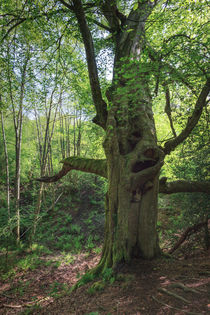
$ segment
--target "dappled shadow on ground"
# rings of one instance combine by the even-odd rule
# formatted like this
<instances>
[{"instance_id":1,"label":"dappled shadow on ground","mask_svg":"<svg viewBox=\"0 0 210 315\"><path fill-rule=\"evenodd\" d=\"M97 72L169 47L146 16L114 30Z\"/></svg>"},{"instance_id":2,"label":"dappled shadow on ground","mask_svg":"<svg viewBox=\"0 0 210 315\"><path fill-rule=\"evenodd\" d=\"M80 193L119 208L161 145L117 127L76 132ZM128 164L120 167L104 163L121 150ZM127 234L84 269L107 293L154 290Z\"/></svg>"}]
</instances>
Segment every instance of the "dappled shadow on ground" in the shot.
<instances>
[{"instance_id":1,"label":"dappled shadow on ground","mask_svg":"<svg viewBox=\"0 0 210 315\"><path fill-rule=\"evenodd\" d=\"M71 263L63 262L58 266L51 265L47 266L42 266L37 270L17 274L11 281L6 280L0 283L0 314L70 314L80 315L93 313L91 315L125 314L138 315L207 314L209 305L208 295L210 283L210 266L209 264L210 252L203 252L195 257L181 260L169 259L160 259L148 262L141 260L134 260L131 265L122 267L119 275L110 281L96 279L90 283L84 285L80 287L75 291L71 293L69 289L78 280L77 275L85 272L96 265L99 259L99 255L93 254L88 255L84 254L76 255ZM54 256L45 258L55 262L60 259Z\"/></svg>"}]
</instances>

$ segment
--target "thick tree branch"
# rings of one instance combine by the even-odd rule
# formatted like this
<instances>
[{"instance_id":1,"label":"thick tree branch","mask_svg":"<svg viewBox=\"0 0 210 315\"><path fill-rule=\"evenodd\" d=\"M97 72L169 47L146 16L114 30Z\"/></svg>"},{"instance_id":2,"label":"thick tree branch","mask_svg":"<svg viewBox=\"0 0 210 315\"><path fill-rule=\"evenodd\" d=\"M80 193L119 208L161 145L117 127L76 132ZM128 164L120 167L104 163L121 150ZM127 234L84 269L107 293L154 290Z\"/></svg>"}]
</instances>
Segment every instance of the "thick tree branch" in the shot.
<instances>
[{"instance_id":1,"label":"thick tree branch","mask_svg":"<svg viewBox=\"0 0 210 315\"><path fill-rule=\"evenodd\" d=\"M99 125L103 128L106 129L107 111L107 107L105 102L102 97L99 80L98 75L97 67L95 57L93 42L92 38L86 19L81 0L73 0L73 9L79 24L80 31L82 36L85 48L88 67L89 77L90 83L93 99L97 114L94 120L95 123Z\"/></svg>"},{"instance_id":2,"label":"thick tree branch","mask_svg":"<svg viewBox=\"0 0 210 315\"><path fill-rule=\"evenodd\" d=\"M120 27L120 22L119 24L120 18L121 17L117 15L118 10L116 5L116 1L112 0L104 0L106 1L101 1L101 10L104 16L108 22L108 23L110 27L113 31L119 31Z\"/></svg>"},{"instance_id":3,"label":"thick tree branch","mask_svg":"<svg viewBox=\"0 0 210 315\"><path fill-rule=\"evenodd\" d=\"M192 181L180 180L169 182L167 182L167 178L165 177L164 177L160 179L159 184L159 193L170 194L183 192L193 192L191 193L199 192L206 193L210 194L210 181Z\"/></svg>"},{"instance_id":4,"label":"thick tree branch","mask_svg":"<svg viewBox=\"0 0 210 315\"><path fill-rule=\"evenodd\" d=\"M137 10L131 10L129 15L124 24L123 30L118 37L116 53L116 57L115 61L118 62L123 57L135 55L139 57L143 48L145 44L145 24L148 18L151 13L153 8L153 4L149 1L142 1L140 4L140 1Z\"/></svg>"},{"instance_id":5,"label":"thick tree branch","mask_svg":"<svg viewBox=\"0 0 210 315\"><path fill-rule=\"evenodd\" d=\"M113 33L113 30L107 26L101 23L94 19L93 18L87 17L87 20L95 24L101 28L102 28L110 32L111 33Z\"/></svg>"},{"instance_id":6,"label":"thick tree branch","mask_svg":"<svg viewBox=\"0 0 210 315\"><path fill-rule=\"evenodd\" d=\"M81 171L95 174L105 178L107 178L107 167L106 160L104 159L97 159L99 160L74 157L69 157L60 162L64 164L60 172L51 177L46 177L38 178L35 180L42 182L50 183L51 182L55 182L57 181L66 175L69 171L73 170L77 170Z\"/></svg>"},{"instance_id":7,"label":"thick tree branch","mask_svg":"<svg viewBox=\"0 0 210 315\"><path fill-rule=\"evenodd\" d=\"M198 98L193 112L191 117L189 118L185 128L177 137L165 143L164 150L165 154L170 154L171 150L172 151L181 143L186 139L197 124L202 113L202 111L206 103L206 99L209 93L210 89L210 79L207 79L207 80Z\"/></svg>"},{"instance_id":8,"label":"thick tree branch","mask_svg":"<svg viewBox=\"0 0 210 315\"><path fill-rule=\"evenodd\" d=\"M49 183L50 182L55 182L65 176L69 171L73 170L77 170L81 171L95 174L105 178L107 178L107 163L105 159L91 159L75 157L69 157L60 162L64 164L62 168L58 173L51 177L47 177L37 178L37 181ZM210 193L210 181L189 181L179 180L171 182L167 182L167 177L162 177L159 182L159 192L162 193L169 194L183 192L197 192ZM160 161L154 166L146 169L136 174L132 178L134 184L133 188L137 188L140 184L142 185L158 172L163 162L163 158L162 155Z\"/></svg>"}]
</instances>

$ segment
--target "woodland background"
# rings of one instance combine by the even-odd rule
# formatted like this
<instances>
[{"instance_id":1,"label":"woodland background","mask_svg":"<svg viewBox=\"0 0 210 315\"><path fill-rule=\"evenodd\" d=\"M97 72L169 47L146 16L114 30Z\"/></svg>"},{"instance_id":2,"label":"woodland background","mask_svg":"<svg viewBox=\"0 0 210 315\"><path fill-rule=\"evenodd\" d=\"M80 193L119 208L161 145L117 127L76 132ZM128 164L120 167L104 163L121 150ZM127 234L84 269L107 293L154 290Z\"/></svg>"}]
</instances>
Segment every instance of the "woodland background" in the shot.
<instances>
[{"instance_id":1,"label":"woodland background","mask_svg":"<svg viewBox=\"0 0 210 315\"><path fill-rule=\"evenodd\" d=\"M35 179L44 176L51 176L60 169L60 161L67 157L104 158L102 144L104 137L103 130L91 122L95 115L89 83L83 46L78 35L76 24L70 17L68 21L71 25L71 30L61 22L59 14L45 20L37 19L35 28L27 27L30 19L16 29L8 26L7 31L3 31L0 52L0 111L1 115L0 142L0 271L4 281L23 271L35 270L45 263L56 268L64 261L70 264L81 253L100 254L104 233L104 199L107 188L106 180L91 174L73 171L59 182L48 184L40 183ZM207 24L207 15L202 12L204 3L186 1L186 6L190 6L189 10L182 11L180 6L174 11L155 11L153 17L156 22L147 31L151 36L153 46L160 47L173 64L179 63L180 55L183 59L183 71L189 76L194 90L200 87L200 79L193 76L199 67L205 70L207 66L207 43L204 34L208 33ZM175 252L178 257L188 257L194 252L209 248L209 233L208 229L209 211L209 195L202 193L179 193L170 195L159 195L159 208L158 229L161 247L165 253L170 251L186 229L195 226L186 236L188 241ZM175 179L204 181L209 179L209 109L207 104L198 123L189 136L171 155L166 157L160 176ZM154 94L153 108L157 131L158 141L160 145L183 129L192 112L192 106L196 98L187 86L172 82L168 91L161 87ZM111 83L112 51L110 42L110 50L104 50L109 38L106 32L99 30L92 25L92 31L95 42L97 64L103 94ZM182 22L192 20L191 42L187 35L173 36L174 25L170 27L172 20L182 33ZM55 295L66 288L55 281L51 288L51 293ZM45 255L56 255L59 259L42 261ZM12 1L3 1L8 13L12 8ZM158 34L166 34L163 20L167 28L167 38L162 42ZM169 92L171 112L167 114L167 94ZM190 52L185 50L188 44L191 48ZM155 75L152 82L155 88L156 81ZM195 45L199 39L202 45ZM172 115L174 124L170 124ZM196 39L192 34L196 31ZM154 73L158 69L151 68Z\"/></svg>"}]
</instances>

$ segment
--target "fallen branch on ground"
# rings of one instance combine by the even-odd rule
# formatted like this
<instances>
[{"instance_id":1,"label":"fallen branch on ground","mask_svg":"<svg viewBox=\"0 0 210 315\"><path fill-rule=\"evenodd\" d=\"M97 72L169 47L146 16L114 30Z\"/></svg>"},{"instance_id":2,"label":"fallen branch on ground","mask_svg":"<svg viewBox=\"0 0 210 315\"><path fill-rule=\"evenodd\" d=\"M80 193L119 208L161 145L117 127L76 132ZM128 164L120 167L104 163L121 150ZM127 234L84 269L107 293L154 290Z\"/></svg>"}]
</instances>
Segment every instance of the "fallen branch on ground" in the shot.
<instances>
[{"instance_id":1,"label":"fallen branch on ground","mask_svg":"<svg viewBox=\"0 0 210 315\"><path fill-rule=\"evenodd\" d=\"M52 299L49 297L43 297L45 298L38 299L34 301L22 304L23 305L17 305L7 304L3 304L4 307L11 308L17 308L30 307L38 303L40 303L44 301L46 301L53 302L48 300Z\"/></svg>"},{"instance_id":2,"label":"fallen branch on ground","mask_svg":"<svg viewBox=\"0 0 210 315\"><path fill-rule=\"evenodd\" d=\"M196 224L191 227L188 227L182 234L180 238L175 245L174 245L172 249L170 249L168 253L171 254L177 249L179 248L182 243L186 240L186 238L197 232L202 228L205 227L206 223L207 224L209 223L205 221L206 222L203 222Z\"/></svg>"},{"instance_id":3,"label":"fallen branch on ground","mask_svg":"<svg viewBox=\"0 0 210 315\"><path fill-rule=\"evenodd\" d=\"M176 307L174 307L163 302L159 300L153 296L152 295L152 299L161 304L169 308L184 312L187 314L194 315L203 315L200 313L191 312L189 311L180 309Z\"/></svg>"}]
</instances>

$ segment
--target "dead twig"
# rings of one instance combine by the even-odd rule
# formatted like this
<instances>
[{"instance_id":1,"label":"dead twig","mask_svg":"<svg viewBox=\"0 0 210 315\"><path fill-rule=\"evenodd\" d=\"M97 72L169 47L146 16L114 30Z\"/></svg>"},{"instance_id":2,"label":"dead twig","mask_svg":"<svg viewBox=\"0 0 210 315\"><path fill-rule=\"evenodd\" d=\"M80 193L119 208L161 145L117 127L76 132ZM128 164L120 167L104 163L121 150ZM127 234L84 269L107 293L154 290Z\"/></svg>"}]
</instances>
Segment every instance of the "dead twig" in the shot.
<instances>
[{"instance_id":1,"label":"dead twig","mask_svg":"<svg viewBox=\"0 0 210 315\"><path fill-rule=\"evenodd\" d=\"M151 296L153 300L154 300L159 303L169 308L184 312L187 314L194 315L203 315L200 313L191 312L189 311L180 309L176 307L174 307L163 302L159 300L153 296Z\"/></svg>"},{"instance_id":2,"label":"dead twig","mask_svg":"<svg viewBox=\"0 0 210 315\"><path fill-rule=\"evenodd\" d=\"M172 249L170 249L168 253L171 254L178 248L179 248L182 243L186 240L186 238L199 231L201 228L205 227L205 225L209 223L206 222L201 222L199 223L187 228L182 234L180 238L175 245L174 245Z\"/></svg>"},{"instance_id":3,"label":"dead twig","mask_svg":"<svg viewBox=\"0 0 210 315\"><path fill-rule=\"evenodd\" d=\"M39 303L44 302L42 301L47 301L51 299L50 297L43 297L45 298L37 299L37 300L22 304L23 305L17 305L7 304L3 304L4 307L11 308L20 308L27 307L31 307L36 304ZM50 301L48 302L53 302L51 301Z\"/></svg>"},{"instance_id":4,"label":"dead twig","mask_svg":"<svg viewBox=\"0 0 210 315\"><path fill-rule=\"evenodd\" d=\"M24 306L22 305L13 305L7 304L3 304L4 307L11 308L21 308Z\"/></svg>"}]
</instances>

